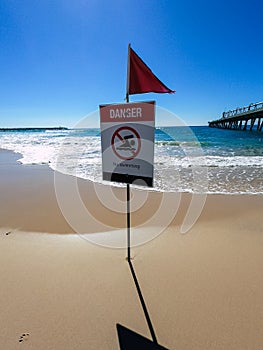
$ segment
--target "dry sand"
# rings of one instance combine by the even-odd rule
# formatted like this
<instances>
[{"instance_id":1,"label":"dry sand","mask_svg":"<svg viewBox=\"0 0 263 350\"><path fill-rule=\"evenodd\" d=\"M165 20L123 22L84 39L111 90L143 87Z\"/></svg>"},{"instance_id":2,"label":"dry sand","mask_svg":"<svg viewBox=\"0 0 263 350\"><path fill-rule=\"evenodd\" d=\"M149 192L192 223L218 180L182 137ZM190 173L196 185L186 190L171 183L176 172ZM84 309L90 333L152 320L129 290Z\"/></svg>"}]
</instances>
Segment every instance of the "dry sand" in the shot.
<instances>
[{"instance_id":1,"label":"dry sand","mask_svg":"<svg viewBox=\"0 0 263 350\"><path fill-rule=\"evenodd\" d=\"M115 323L119 323L150 339L150 335L127 261L125 249L110 249L91 243L88 237L96 237L100 243L114 242L118 235L125 236L126 214L114 213L100 202L98 194L111 199L109 187L102 186L94 187L90 182L63 175L57 177L56 190L60 192L65 188L65 196L67 219L62 215L54 190L54 172L45 166L22 166L16 162L18 156L10 152L0 150L0 275L1 279L0 298L0 349L6 350L21 349L54 350L119 349ZM163 233L146 244L132 248L133 264L154 328L159 343L170 349L190 350L260 350L263 346L263 273L263 229L262 218L263 196L247 196L209 195L199 219L187 234L181 235L180 229L188 207L191 195L169 194L167 212L174 208L175 216ZM161 206L162 194L149 193L144 205L132 214L133 226L141 225L146 238L162 222L162 218L155 214ZM73 181L77 185L83 205L79 209L69 189ZM125 211L125 190L114 188L114 195L121 201L117 204ZM143 199L145 191L136 191L132 193L139 203ZM76 234L70 224L77 225L80 220L83 224L78 229L87 235ZM141 229L133 228L132 235L141 235ZM152 216L156 218L154 228L150 220ZM83 219L84 211L90 214Z\"/></svg>"}]
</instances>

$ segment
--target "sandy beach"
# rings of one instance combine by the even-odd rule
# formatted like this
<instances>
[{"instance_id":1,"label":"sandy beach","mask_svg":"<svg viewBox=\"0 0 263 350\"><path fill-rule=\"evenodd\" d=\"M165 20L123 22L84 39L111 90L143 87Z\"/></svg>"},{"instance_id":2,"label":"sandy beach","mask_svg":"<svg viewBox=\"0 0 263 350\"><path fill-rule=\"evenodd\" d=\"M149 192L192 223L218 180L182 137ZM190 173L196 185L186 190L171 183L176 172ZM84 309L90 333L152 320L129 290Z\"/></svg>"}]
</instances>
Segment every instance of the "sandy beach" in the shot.
<instances>
[{"instance_id":1,"label":"sandy beach","mask_svg":"<svg viewBox=\"0 0 263 350\"><path fill-rule=\"evenodd\" d=\"M125 189L99 185L94 186L91 182L56 173L46 165L22 165L17 162L19 155L0 149L0 275L1 279L0 300L0 348L7 350L19 349L58 350L119 349L116 327L117 322L146 337L151 337L127 261L125 249L106 248L107 242L117 242L120 236L125 237L126 218L125 211ZM156 213L164 203L162 193L141 191L134 191L135 204L144 201L143 205L132 213L132 234L139 236L143 227L146 243L132 248L133 264L159 344L171 350L258 350L262 348L263 340L262 326L263 322L263 279L262 275L263 253L262 195L208 195L201 214L191 230L184 234L179 233L192 197L188 194L168 194L169 211L175 210L174 216L166 220L166 227ZM112 191L120 208L119 213L103 204L102 198L111 201ZM78 207L70 189L73 183L77 188L82 205ZM149 238L157 226L155 239Z\"/></svg>"}]
</instances>

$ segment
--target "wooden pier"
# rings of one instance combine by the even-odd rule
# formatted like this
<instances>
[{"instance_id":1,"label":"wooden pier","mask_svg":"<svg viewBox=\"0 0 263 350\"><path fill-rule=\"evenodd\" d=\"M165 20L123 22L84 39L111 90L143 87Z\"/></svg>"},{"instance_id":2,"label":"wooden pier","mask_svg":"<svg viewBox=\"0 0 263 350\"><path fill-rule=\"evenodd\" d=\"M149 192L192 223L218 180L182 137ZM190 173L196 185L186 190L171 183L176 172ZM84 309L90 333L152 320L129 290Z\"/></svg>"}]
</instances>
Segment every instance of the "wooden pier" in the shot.
<instances>
[{"instance_id":1,"label":"wooden pier","mask_svg":"<svg viewBox=\"0 0 263 350\"><path fill-rule=\"evenodd\" d=\"M257 131L262 131L263 125L263 102L259 102L257 103L253 103L248 106L240 108L236 108L235 110L231 110L227 112L223 112L222 117L219 119L208 122L209 127L213 127L226 129L239 130L244 130L244 131L248 130L252 131L255 125Z\"/></svg>"}]
</instances>

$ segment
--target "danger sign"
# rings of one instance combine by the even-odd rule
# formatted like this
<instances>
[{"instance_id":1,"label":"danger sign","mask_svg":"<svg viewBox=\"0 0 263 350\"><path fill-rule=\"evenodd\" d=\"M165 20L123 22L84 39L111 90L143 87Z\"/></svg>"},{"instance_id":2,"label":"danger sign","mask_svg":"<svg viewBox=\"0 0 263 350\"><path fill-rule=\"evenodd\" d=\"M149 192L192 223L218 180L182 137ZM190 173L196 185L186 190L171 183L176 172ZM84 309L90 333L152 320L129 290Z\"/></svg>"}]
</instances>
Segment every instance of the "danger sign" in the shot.
<instances>
[{"instance_id":1,"label":"danger sign","mask_svg":"<svg viewBox=\"0 0 263 350\"><path fill-rule=\"evenodd\" d=\"M153 169L154 147L155 108L155 101L150 102L130 103L111 105L100 105L101 132L102 158L103 175L103 179L109 181L128 183L134 183L149 186L153 186Z\"/></svg>"}]
</instances>

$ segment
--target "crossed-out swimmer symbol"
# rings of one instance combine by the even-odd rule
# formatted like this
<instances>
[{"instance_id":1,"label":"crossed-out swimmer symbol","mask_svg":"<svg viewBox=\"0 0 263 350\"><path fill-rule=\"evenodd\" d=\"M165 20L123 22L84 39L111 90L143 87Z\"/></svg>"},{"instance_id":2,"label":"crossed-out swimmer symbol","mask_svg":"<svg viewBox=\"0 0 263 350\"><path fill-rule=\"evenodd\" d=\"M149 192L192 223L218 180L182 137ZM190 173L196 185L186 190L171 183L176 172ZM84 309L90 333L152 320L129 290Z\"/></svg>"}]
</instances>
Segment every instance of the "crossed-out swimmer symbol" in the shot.
<instances>
[{"instance_id":1,"label":"crossed-out swimmer symbol","mask_svg":"<svg viewBox=\"0 0 263 350\"><path fill-rule=\"evenodd\" d=\"M135 129L128 126L124 126L119 128L114 132L111 140L111 144L114 152L120 159L127 160L131 160L135 158L139 153L141 148L141 141L139 133ZM127 135L127 131L129 132ZM120 143L121 140L121 145Z\"/></svg>"}]
</instances>

